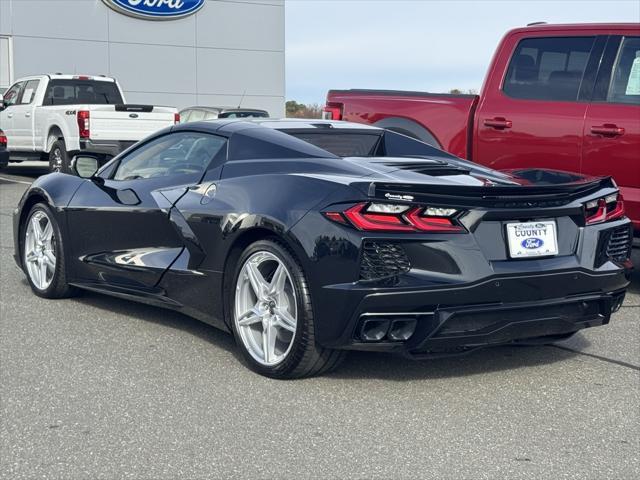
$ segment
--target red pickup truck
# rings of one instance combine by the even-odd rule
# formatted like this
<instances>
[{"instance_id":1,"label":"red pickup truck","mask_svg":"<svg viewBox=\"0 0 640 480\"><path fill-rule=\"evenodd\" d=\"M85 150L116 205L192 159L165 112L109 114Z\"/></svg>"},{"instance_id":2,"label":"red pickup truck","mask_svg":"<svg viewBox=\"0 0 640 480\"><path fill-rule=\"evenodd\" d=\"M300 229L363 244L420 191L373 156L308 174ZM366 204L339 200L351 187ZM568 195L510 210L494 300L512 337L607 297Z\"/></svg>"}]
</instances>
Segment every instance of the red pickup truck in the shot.
<instances>
[{"instance_id":1,"label":"red pickup truck","mask_svg":"<svg viewBox=\"0 0 640 480\"><path fill-rule=\"evenodd\" d=\"M505 35L495 53L479 95L434 94L417 92L362 90L332 90L328 94L324 117L377 125L407 134L459 156L496 169L508 169L516 167L540 167L614 177L623 194L628 215L633 221L636 235L640 234L640 23L621 24L555 25L538 24L512 30Z\"/></svg>"}]
</instances>

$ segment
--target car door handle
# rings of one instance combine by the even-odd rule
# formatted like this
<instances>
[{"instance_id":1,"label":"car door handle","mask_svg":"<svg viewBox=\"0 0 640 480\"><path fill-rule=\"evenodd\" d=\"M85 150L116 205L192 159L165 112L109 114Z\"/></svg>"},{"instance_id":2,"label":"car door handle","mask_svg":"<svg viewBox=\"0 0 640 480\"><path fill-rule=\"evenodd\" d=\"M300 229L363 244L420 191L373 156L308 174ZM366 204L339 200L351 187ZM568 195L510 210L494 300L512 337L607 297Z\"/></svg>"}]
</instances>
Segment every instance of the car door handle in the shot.
<instances>
[{"instance_id":1,"label":"car door handle","mask_svg":"<svg viewBox=\"0 0 640 480\"><path fill-rule=\"evenodd\" d=\"M13 113L8 113L7 116L7 118L11 118L13 117Z\"/></svg>"},{"instance_id":2,"label":"car door handle","mask_svg":"<svg viewBox=\"0 0 640 480\"><path fill-rule=\"evenodd\" d=\"M625 129L614 124L606 124L598 126L591 126L591 133L593 134L607 136L619 136L624 135Z\"/></svg>"},{"instance_id":3,"label":"car door handle","mask_svg":"<svg viewBox=\"0 0 640 480\"><path fill-rule=\"evenodd\" d=\"M484 119L484 125L488 127L500 130L507 129L512 127L512 121L506 119L501 117L498 117L490 119Z\"/></svg>"},{"instance_id":4,"label":"car door handle","mask_svg":"<svg viewBox=\"0 0 640 480\"><path fill-rule=\"evenodd\" d=\"M26 112L25 114L25 118L26 116L27 118L31 117L31 113L30 112Z\"/></svg>"}]
</instances>

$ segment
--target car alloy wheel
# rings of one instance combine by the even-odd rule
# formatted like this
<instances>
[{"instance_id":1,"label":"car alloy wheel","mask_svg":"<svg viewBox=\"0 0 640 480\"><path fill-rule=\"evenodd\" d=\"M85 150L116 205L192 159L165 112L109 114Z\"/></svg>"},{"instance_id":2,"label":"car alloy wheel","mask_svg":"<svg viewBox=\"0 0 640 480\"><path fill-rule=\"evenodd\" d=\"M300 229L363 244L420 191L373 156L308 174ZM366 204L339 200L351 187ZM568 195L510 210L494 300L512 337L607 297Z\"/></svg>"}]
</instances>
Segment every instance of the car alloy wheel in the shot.
<instances>
[{"instance_id":1,"label":"car alloy wheel","mask_svg":"<svg viewBox=\"0 0 640 480\"><path fill-rule=\"evenodd\" d=\"M244 264L237 279L235 301L234 320L237 331L244 346L254 360L264 366L273 366L282 362L293 347L297 326L297 306L295 290L290 273L284 263L273 253L266 251L258 251L249 257Z\"/></svg>"},{"instance_id":2,"label":"car alloy wheel","mask_svg":"<svg viewBox=\"0 0 640 480\"><path fill-rule=\"evenodd\" d=\"M52 222L48 215L42 210L37 210L32 215L27 224L24 246L24 257L27 270L30 280L35 287L40 290L45 290L50 286L55 274L57 261L56 252L56 241Z\"/></svg>"}]
</instances>

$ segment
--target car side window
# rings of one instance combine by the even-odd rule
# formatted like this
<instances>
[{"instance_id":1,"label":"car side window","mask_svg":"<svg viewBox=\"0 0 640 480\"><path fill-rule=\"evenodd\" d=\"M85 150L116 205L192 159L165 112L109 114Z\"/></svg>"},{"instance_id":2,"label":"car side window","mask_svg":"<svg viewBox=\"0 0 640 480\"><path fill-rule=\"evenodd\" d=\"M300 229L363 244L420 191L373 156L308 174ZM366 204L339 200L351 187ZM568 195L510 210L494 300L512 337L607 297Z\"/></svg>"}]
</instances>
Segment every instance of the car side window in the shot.
<instances>
[{"instance_id":1,"label":"car side window","mask_svg":"<svg viewBox=\"0 0 640 480\"><path fill-rule=\"evenodd\" d=\"M130 180L183 175L201 176L215 156L219 153L226 143L225 138L209 134L197 132L176 132L159 137L149 141L122 158L113 176L113 180Z\"/></svg>"},{"instance_id":2,"label":"car side window","mask_svg":"<svg viewBox=\"0 0 640 480\"><path fill-rule=\"evenodd\" d=\"M554 101L576 101L594 42L596 37L548 37L524 39L518 43L510 62L502 91L507 95L514 98Z\"/></svg>"},{"instance_id":3,"label":"car side window","mask_svg":"<svg viewBox=\"0 0 640 480\"><path fill-rule=\"evenodd\" d=\"M19 103L18 101L20 98L21 93L24 86L25 82L20 82L15 84L4 93L3 100L7 108L11 106Z\"/></svg>"},{"instance_id":4,"label":"car side window","mask_svg":"<svg viewBox=\"0 0 640 480\"><path fill-rule=\"evenodd\" d=\"M33 101L40 82L40 80L31 80L27 81L22 92L20 96L20 104L22 105L27 104L31 104Z\"/></svg>"},{"instance_id":5,"label":"car side window","mask_svg":"<svg viewBox=\"0 0 640 480\"><path fill-rule=\"evenodd\" d=\"M615 63L607 97L607 101L613 103L621 103L640 104L640 37L625 37L622 42Z\"/></svg>"}]
</instances>

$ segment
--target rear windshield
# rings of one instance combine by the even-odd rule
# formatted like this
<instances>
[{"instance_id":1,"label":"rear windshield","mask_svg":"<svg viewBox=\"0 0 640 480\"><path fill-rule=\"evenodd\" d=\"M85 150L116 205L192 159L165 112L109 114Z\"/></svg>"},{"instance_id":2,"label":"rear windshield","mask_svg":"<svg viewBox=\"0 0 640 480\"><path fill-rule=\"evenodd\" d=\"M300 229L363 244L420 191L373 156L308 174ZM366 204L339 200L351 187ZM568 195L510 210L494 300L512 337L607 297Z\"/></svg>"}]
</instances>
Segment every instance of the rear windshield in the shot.
<instances>
[{"instance_id":1,"label":"rear windshield","mask_svg":"<svg viewBox=\"0 0 640 480\"><path fill-rule=\"evenodd\" d=\"M252 117L261 118L266 118L270 115L265 111L233 111L229 112L223 112L218 115L218 118L248 118Z\"/></svg>"},{"instance_id":2,"label":"rear windshield","mask_svg":"<svg viewBox=\"0 0 640 480\"><path fill-rule=\"evenodd\" d=\"M61 105L84 104L94 105L105 104L122 104L123 100L115 82L84 80L53 80L49 83L44 100L43 105Z\"/></svg>"},{"instance_id":3,"label":"rear windshield","mask_svg":"<svg viewBox=\"0 0 640 480\"><path fill-rule=\"evenodd\" d=\"M340 157L349 157L353 156L362 157L374 156L378 142L380 138L380 133L370 134L334 132L288 132L284 132Z\"/></svg>"}]
</instances>

